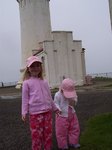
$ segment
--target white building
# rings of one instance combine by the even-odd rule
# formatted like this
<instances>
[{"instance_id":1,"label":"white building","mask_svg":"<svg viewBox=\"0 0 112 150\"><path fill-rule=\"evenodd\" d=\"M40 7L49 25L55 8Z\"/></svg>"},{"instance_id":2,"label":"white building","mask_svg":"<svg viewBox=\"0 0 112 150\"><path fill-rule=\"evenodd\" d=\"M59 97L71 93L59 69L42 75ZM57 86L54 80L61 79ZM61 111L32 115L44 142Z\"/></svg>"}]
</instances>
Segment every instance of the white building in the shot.
<instances>
[{"instance_id":1,"label":"white building","mask_svg":"<svg viewBox=\"0 0 112 150\"><path fill-rule=\"evenodd\" d=\"M109 0L109 5L110 15L111 25L111 29L112 27L112 0Z\"/></svg>"},{"instance_id":2,"label":"white building","mask_svg":"<svg viewBox=\"0 0 112 150\"><path fill-rule=\"evenodd\" d=\"M56 87L59 85L63 78L68 77L69 77L76 81L78 86L79 85L83 85L85 81L86 70L85 67L85 61L84 48L82 48L82 41L77 40L73 40L72 32L70 31L51 31L50 13L49 6L49 1L51 0L17 0L19 3L20 12L21 34L21 50L22 48L21 54L22 62L21 60L21 65L23 69L21 69L21 73L24 70L26 58L32 55L37 55L41 58L43 62L44 76L48 81L51 87L52 88Z\"/></svg>"}]
</instances>

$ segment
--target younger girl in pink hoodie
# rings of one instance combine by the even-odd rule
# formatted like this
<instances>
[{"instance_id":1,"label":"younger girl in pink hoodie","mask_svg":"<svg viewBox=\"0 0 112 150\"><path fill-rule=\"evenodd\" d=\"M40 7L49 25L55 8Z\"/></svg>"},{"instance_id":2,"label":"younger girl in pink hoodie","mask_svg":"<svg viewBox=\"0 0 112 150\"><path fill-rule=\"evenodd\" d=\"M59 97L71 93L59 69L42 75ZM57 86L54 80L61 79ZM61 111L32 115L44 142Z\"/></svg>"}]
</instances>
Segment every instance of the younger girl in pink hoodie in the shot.
<instances>
[{"instance_id":1,"label":"younger girl in pink hoodie","mask_svg":"<svg viewBox=\"0 0 112 150\"><path fill-rule=\"evenodd\" d=\"M58 146L60 150L66 150L70 147L75 148L79 148L80 146L79 141L80 129L78 119L75 111L74 106L77 102L77 94L76 94L74 81L69 78L67 78L63 80L61 86L60 85L60 90L55 94L54 101L56 105L57 106L61 113L56 116L56 135Z\"/></svg>"},{"instance_id":2,"label":"younger girl in pink hoodie","mask_svg":"<svg viewBox=\"0 0 112 150\"><path fill-rule=\"evenodd\" d=\"M36 56L32 56L27 59L27 61L26 70L24 75L24 79L22 89L22 120L25 121L26 121L27 114L29 114L29 120L31 133L32 139L32 150L42 150L42 147L44 147L44 150L51 150L52 146L52 111L57 111L58 113L58 110L53 101L51 95L49 87L47 81L43 80L42 73L42 64L41 60L37 57Z\"/></svg>"}]
</instances>

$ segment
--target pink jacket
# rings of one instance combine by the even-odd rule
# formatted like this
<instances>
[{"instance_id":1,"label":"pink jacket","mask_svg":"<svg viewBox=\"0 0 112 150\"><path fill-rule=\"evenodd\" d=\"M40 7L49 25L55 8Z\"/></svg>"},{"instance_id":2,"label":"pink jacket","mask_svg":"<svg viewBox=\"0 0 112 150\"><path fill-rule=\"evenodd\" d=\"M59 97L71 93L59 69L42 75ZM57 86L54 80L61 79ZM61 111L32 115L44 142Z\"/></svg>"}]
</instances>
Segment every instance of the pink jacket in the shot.
<instances>
[{"instance_id":1,"label":"pink jacket","mask_svg":"<svg viewBox=\"0 0 112 150\"><path fill-rule=\"evenodd\" d=\"M28 113L31 114L36 114L44 112L51 110L57 110L57 108L52 99L49 87L47 81L43 80L33 77L29 78L31 79L26 80L23 82L22 93L22 115L24 115Z\"/></svg>"}]
</instances>

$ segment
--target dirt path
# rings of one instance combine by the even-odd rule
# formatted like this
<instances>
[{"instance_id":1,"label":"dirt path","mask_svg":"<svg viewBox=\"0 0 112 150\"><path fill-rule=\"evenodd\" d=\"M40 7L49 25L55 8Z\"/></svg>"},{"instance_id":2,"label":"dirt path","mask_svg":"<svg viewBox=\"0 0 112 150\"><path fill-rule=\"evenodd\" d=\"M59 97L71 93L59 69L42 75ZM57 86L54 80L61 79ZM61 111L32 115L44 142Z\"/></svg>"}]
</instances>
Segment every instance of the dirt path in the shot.
<instances>
[{"instance_id":1,"label":"dirt path","mask_svg":"<svg viewBox=\"0 0 112 150\"><path fill-rule=\"evenodd\" d=\"M104 91L100 90L102 91L90 91L86 92L78 93L79 101L77 106L76 109L77 114L79 119L81 130L82 131L83 131L85 126L85 122L91 117L95 115L108 112L112 112L112 91Z\"/></svg>"}]
</instances>

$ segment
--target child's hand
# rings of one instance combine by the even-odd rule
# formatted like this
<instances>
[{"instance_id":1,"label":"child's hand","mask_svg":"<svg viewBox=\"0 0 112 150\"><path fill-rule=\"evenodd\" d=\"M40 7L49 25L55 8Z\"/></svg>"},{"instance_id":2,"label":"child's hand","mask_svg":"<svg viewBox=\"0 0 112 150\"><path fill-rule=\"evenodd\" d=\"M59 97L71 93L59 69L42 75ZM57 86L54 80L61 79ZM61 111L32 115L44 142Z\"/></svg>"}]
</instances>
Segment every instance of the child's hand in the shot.
<instances>
[{"instance_id":1,"label":"child's hand","mask_svg":"<svg viewBox=\"0 0 112 150\"><path fill-rule=\"evenodd\" d=\"M60 116L61 112L60 110L56 110L55 112L58 116L59 114Z\"/></svg>"},{"instance_id":2,"label":"child's hand","mask_svg":"<svg viewBox=\"0 0 112 150\"><path fill-rule=\"evenodd\" d=\"M22 115L22 121L26 122L26 115Z\"/></svg>"},{"instance_id":3,"label":"child's hand","mask_svg":"<svg viewBox=\"0 0 112 150\"><path fill-rule=\"evenodd\" d=\"M69 105L74 107L75 105L75 101L71 99L70 101L69 99Z\"/></svg>"}]
</instances>

